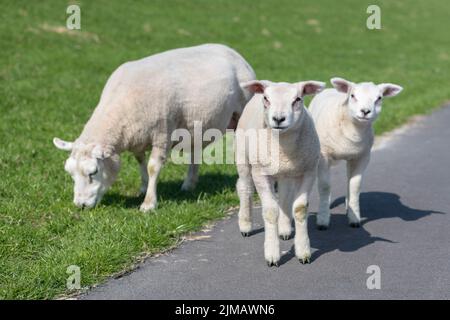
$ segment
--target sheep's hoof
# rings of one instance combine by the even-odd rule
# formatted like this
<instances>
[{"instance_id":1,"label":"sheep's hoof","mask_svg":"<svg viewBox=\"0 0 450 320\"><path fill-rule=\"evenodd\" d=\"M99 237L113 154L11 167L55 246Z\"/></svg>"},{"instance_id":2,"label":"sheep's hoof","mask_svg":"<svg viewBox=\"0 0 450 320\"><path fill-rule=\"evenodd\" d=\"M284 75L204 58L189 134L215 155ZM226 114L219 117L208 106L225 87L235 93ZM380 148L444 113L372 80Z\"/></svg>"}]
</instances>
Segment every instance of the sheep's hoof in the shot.
<instances>
[{"instance_id":1,"label":"sheep's hoof","mask_svg":"<svg viewBox=\"0 0 450 320\"><path fill-rule=\"evenodd\" d=\"M310 264L311 260L310 262L310 257L307 257L303 258L299 258L299 262L302 264Z\"/></svg>"},{"instance_id":2,"label":"sheep's hoof","mask_svg":"<svg viewBox=\"0 0 450 320\"><path fill-rule=\"evenodd\" d=\"M250 233L248 232L241 232L241 235L244 237L249 237L250 235Z\"/></svg>"},{"instance_id":3,"label":"sheep's hoof","mask_svg":"<svg viewBox=\"0 0 450 320\"><path fill-rule=\"evenodd\" d=\"M153 203L148 204L144 203L140 205L140 211L146 213L152 211L154 211L156 209L157 205Z\"/></svg>"},{"instance_id":4,"label":"sheep's hoof","mask_svg":"<svg viewBox=\"0 0 450 320\"><path fill-rule=\"evenodd\" d=\"M324 231L328 229L328 226L324 225L317 225L317 229L321 231Z\"/></svg>"},{"instance_id":5,"label":"sheep's hoof","mask_svg":"<svg viewBox=\"0 0 450 320\"><path fill-rule=\"evenodd\" d=\"M359 228L361 226L360 222L353 222L348 225L352 228Z\"/></svg>"},{"instance_id":6,"label":"sheep's hoof","mask_svg":"<svg viewBox=\"0 0 450 320\"><path fill-rule=\"evenodd\" d=\"M273 267L271 266L279 267L279 266L278 262L270 262L268 261L267 263L268 267Z\"/></svg>"},{"instance_id":7,"label":"sheep's hoof","mask_svg":"<svg viewBox=\"0 0 450 320\"><path fill-rule=\"evenodd\" d=\"M284 240L285 241L290 239L290 235L280 235L280 239Z\"/></svg>"}]
</instances>

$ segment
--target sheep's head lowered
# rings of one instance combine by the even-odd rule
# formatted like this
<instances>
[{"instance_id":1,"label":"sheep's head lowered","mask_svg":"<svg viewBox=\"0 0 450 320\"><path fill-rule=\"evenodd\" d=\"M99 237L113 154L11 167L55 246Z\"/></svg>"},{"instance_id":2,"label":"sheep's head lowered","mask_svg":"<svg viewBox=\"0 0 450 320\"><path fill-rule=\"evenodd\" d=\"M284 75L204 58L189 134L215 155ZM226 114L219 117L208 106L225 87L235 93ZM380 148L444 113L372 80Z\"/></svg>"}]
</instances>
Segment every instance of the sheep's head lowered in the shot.
<instances>
[{"instance_id":1,"label":"sheep's head lowered","mask_svg":"<svg viewBox=\"0 0 450 320\"><path fill-rule=\"evenodd\" d=\"M112 184L116 178L120 167L119 156L110 149L97 144L86 144L79 142L67 142L55 137L53 143L58 149L66 151L72 151L65 163L65 169L71 176L74 181L74 204L79 207L84 208L92 208L99 202L106 191Z\"/></svg>"},{"instance_id":2,"label":"sheep's head lowered","mask_svg":"<svg viewBox=\"0 0 450 320\"><path fill-rule=\"evenodd\" d=\"M265 121L267 126L282 133L297 125L301 118L304 107L304 95L312 95L317 93L324 89L326 83L315 81L305 81L291 84L289 83L275 83L265 80L259 81L255 80L241 84L241 87L250 91L250 92L262 94L262 101L265 111Z\"/></svg>"}]
</instances>

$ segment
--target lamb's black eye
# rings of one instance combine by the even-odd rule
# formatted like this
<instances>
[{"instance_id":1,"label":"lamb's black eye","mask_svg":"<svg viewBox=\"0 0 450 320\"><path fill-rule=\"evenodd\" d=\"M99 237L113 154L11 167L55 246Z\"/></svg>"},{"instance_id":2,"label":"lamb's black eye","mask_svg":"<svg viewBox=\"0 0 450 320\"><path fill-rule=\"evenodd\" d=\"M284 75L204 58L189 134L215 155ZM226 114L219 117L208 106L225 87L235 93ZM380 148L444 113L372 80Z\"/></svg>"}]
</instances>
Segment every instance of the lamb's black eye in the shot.
<instances>
[{"instance_id":1,"label":"lamb's black eye","mask_svg":"<svg viewBox=\"0 0 450 320\"><path fill-rule=\"evenodd\" d=\"M376 101L379 102L382 98L383 97L379 96Z\"/></svg>"},{"instance_id":2,"label":"lamb's black eye","mask_svg":"<svg viewBox=\"0 0 450 320\"><path fill-rule=\"evenodd\" d=\"M293 106L297 103L303 100L299 97L297 97L292 104Z\"/></svg>"},{"instance_id":3,"label":"lamb's black eye","mask_svg":"<svg viewBox=\"0 0 450 320\"><path fill-rule=\"evenodd\" d=\"M353 94L351 94L351 98L355 98L355 95Z\"/></svg>"},{"instance_id":4,"label":"lamb's black eye","mask_svg":"<svg viewBox=\"0 0 450 320\"><path fill-rule=\"evenodd\" d=\"M267 97L265 96L263 96L264 104L265 108L266 107L270 105L270 103Z\"/></svg>"}]
</instances>

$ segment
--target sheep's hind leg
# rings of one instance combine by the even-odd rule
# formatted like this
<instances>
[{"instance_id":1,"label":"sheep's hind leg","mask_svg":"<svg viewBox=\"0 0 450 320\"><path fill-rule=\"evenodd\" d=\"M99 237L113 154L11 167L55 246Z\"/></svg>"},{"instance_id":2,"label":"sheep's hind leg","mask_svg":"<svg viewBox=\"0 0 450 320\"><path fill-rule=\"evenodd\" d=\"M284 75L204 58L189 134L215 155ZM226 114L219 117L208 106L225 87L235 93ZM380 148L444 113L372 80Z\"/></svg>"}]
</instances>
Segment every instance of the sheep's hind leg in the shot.
<instances>
[{"instance_id":1,"label":"sheep's hind leg","mask_svg":"<svg viewBox=\"0 0 450 320\"><path fill-rule=\"evenodd\" d=\"M140 207L141 211L145 212L156 209L157 204L157 182L160 171L162 167L165 162L167 156L167 152L165 149L154 147L151 152L147 167L148 177L149 175L147 191L145 198L143 202Z\"/></svg>"},{"instance_id":2,"label":"sheep's hind leg","mask_svg":"<svg viewBox=\"0 0 450 320\"><path fill-rule=\"evenodd\" d=\"M187 191L194 190L196 186L198 181L198 177L199 165L194 163L194 159L193 152L190 156L191 160L189 166L187 174L181 188L182 191Z\"/></svg>"},{"instance_id":3,"label":"sheep's hind leg","mask_svg":"<svg viewBox=\"0 0 450 320\"><path fill-rule=\"evenodd\" d=\"M145 152L140 153L134 155L139 165L141 178L140 195L144 195L146 194L149 178L146 161Z\"/></svg>"}]
</instances>

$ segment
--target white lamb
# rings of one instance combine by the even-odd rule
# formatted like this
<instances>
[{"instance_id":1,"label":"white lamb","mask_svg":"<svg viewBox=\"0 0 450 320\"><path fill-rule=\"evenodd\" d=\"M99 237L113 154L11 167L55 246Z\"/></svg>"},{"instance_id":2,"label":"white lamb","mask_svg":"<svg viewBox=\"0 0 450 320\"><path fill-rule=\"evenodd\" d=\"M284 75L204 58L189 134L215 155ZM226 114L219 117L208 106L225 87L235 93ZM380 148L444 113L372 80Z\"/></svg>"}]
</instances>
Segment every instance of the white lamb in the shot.
<instances>
[{"instance_id":1,"label":"white lamb","mask_svg":"<svg viewBox=\"0 0 450 320\"><path fill-rule=\"evenodd\" d=\"M374 139L372 124L382 110L382 98L395 96L402 91L402 87L394 84L386 83L376 85L371 82L355 83L339 78L332 78L331 82L335 89L327 89L312 99L309 109L314 120L321 144L321 156L318 171L318 187L320 199L319 210L317 217L317 227L321 230L327 229L330 222L330 182L329 178L330 166L338 160L347 160L348 187L346 203L348 220L351 227L360 227L360 212L359 199L362 177L369 162L370 154Z\"/></svg>"},{"instance_id":2,"label":"white lamb","mask_svg":"<svg viewBox=\"0 0 450 320\"><path fill-rule=\"evenodd\" d=\"M306 81L293 84L285 83L274 83L267 81L251 81L241 85L255 95L246 106L238 124L236 135L236 158L239 177L237 184L237 191L240 199L239 228L244 237L248 235L252 227L251 217L253 186L254 185L261 200L265 231L265 241L264 246L265 258L269 266L278 266L280 255L279 236L286 240L292 232L290 215L293 215L295 222L295 248L296 256L301 263L309 263L311 255L307 226L307 217L308 197L316 176L316 171L320 153L319 140L309 113L304 106L303 97L321 91L326 84L315 81ZM259 150L264 148L269 152L260 154L265 158L258 157L254 158L246 146L257 145ZM278 199L274 190L274 183L278 182ZM267 139L261 134L253 135L254 131L266 133Z\"/></svg>"},{"instance_id":3,"label":"white lamb","mask_svg":"<svg viewBox=\"0 0 450 320\"><path fill-rule=\"evenodd\" d=\"M251 95L240 87L240 82L249 81L256 78L254 72L248 63L237 52L226 46L215 44L208 44L199 46L172 50L121 65L110 77L102 93L99 103L83 131L75 142L68 142L55 138L54 143L57 148L72 152L65 164L65 169L74 179L74 203L80 207L94 207L114 181L119 170L119 155L125 151L131 151L139 162L142 180L141 192L146 193L145 199L140 208L144 212L155 208L157 204L156 184L158 176L172 146L171 135L174 130L180 128L187 129L193 135L194 121L200 121L203 131L212 128L218 129L223 133L229 124L236 123ZM191 164L182 189L193 189L197 180L198 164ZM151 149L148 165L145 161L145 152Z\"/></svg>"}]
</instances>

